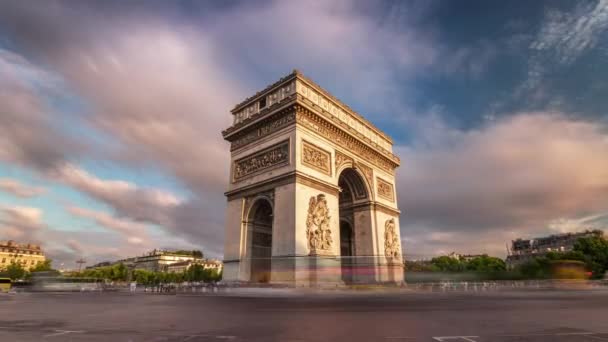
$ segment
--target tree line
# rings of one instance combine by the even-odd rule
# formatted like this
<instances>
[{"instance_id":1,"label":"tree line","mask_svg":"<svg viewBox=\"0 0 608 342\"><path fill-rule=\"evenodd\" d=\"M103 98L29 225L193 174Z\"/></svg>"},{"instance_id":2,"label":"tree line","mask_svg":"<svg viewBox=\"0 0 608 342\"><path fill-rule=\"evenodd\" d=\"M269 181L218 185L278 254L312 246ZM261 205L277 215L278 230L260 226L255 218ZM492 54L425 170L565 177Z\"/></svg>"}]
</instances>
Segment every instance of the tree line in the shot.
<instances>
[{"instance_id":1,"label":"tree line","mask_svg":"<svg viewBox=\"0 0 608 342\"><path fill-rule=\"evenodd\" d=\"M131 270L123 264L121 263L115 265L93 268L95 269L88 269L78 272L71 273L70 276L75 277L102 279L109 281L123 282L126 281L135 281L140 284L147 285L156 285L168 283L180 283L185 281L208 282L213 282L220 281L222 276L222 272L215 269L207 269L200 265L195 264L191 266L186 270L182 272L168 272L152 271L140 269Z\"/></svg>"},{"instance_id":2,"label":"tree line","mask_svg":"<svg viewBox=\"0 0 608 342\"><path fill-rule=\"evenodd\" d=\"M36 265L32 268L28 270L20 263L13 262L7 266L7 267L0 271L0 278L9 278L12 280L22 280L29 279L34 272L51 271L53 270L51 266L53 260L47 259L45 261Z\"/></svg>"},{"instance_id":3,"label":"tree line","mask_svg":"<svg viewBox=\"0 0 608 342\"><path fill-rule=\"evenodd\" d=\"M436 257L427 262L405 261L406 271L417 272L478 273L489 279L548 279L558 277L581 277L580 272L577 273L576 269L584 270L591 279L602 279L608 270L608 240L602 237L595 236L579 238L575 243L571 252L550 252L537 256L508 270L505 263L502 259L485 255L466 260L445 256Z\"/></svg>"}]
</instances>

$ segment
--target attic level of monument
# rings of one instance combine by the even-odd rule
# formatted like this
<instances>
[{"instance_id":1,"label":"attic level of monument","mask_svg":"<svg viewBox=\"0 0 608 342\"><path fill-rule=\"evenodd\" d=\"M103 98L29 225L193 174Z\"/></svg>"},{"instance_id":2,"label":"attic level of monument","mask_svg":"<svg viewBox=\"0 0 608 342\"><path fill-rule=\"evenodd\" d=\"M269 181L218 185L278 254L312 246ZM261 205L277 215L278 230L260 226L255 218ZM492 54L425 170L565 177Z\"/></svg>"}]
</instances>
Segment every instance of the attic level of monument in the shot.
<instances>
[{"instance_id":1,"label":"attic level of monument","mask_svg":"<svg viewBox=\"0 0 608 342\"><path fill-rule=\"evenodd\" d=\"M299 72L295 71L237 105L232 111L234 122L232 126L222 132L225 139L231 142L231 150L237 149L296 122L306 125L319 125L318 129L329 139L337 139L344 144L346 148L353 148L375 160L384 168L393 169L400 164L399 158L392 153L392 139L370 123Z\"/></svg>"}]
</instances>

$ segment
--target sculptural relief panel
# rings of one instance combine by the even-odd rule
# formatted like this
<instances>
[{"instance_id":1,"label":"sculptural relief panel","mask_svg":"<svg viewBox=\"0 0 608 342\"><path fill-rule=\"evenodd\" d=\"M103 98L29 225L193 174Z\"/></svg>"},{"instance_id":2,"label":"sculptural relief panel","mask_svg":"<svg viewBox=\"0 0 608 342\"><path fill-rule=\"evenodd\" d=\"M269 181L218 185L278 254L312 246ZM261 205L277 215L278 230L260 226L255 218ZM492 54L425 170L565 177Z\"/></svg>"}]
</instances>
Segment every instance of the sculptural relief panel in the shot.
<instances>
[{"instance_id":1,"label":"sculptural relief panel","mask_svg":"<svg viewBox=\"0 0 608 342\"><path fill-rule=\"evenodd\" d=\"M377 192L379 196L383 198L392 202L394 202L394 189L392 184L386 181L381 178L377 177L376 179L377 183Z\"/></svg>"},{"instance_id":2,"label":"sculptural relief panel","mask_svg":"<svg viewBox=\"0 0 608 342\"><path fill-rule=\"evenodd\" d=\"M289 164L289 140L284 141L255 153L235 161L233 164L233 181L238 181L243 179L268 170L272 168Z\"/></svg>"},{"instance_id":3,"label":"sculptural relief panel","mask_svg":"<svg viewBox=\"0 0 608 342\"><path fill-rule=\"evenodd\" d=\"M331 176L331 153L306 141L302 140L302 150L301 155L303 164L317 170L330 176Z\"/></svg>"},{"instance_id":4,"label":"sculptural relief panel","mask_svg":"<svg viewBox=\"0 0 608 342\"><path fill-rule=\"evenodd\" d=\"M326 255L331 254L333 239L331 233L329 208L324 194L318 194L316 197L314 196L310 198L306 226L306 231L309 253L311 255Z\"/></svg>"},{"instance_id":5,"label":"sculptural relief panel","mask_svg":"<svg viewBox=\"0 0 608 342\"><path fill-rule=\"evenodd\" d=\"M401 254L399 238L398 234L396 233L395 220L392 218L385 222L384 243L385 254L386 258L390 261L395 261L400 260Z\"/></svg>"}]
</instances>

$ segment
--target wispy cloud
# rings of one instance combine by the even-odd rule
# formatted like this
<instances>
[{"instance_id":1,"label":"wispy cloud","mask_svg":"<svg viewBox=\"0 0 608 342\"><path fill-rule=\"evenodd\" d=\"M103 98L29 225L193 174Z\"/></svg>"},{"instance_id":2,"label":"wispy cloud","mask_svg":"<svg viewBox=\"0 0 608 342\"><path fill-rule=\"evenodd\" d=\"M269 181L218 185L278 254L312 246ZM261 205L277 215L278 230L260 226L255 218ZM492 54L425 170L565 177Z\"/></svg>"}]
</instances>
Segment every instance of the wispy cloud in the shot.
<instances>
[{"instance_id":1,"label":"wispy cloud","mask_svg":"<svg viewBox=\"0 0 608 342\"><path fill-rule=\"evenodd\" d=\"M608 0L597 0L599 1L588 3L581 3L573 12L565 12L551 8L546 10L544 23L540 30L536 39L531 43L530 48L539 51L547 51L552 54L562 63L571 63L583 53L595 47L601 36L608 28Z\"/></svg>"},{"instance_id":2,"label":"wispy cloud","mask_svg":"<svg viewBox=\"0 0 608 342\"><path fill-rule=\"evenodd\" d=\"M70 206L66 208L69 213L76 216L92 219L99 225L108 229L119 233L124 236L126 241L131 244L138 245L146 243L147 247L151 247L149 244L149 239L146 233L146 225L141 223L136 222L127 219L115 217L105 212L74 206Z\"/></svg>"},{"instance_id":3,"label":"wispy cloud","mask_svg":"<svg viewBox=\"0 0 608 342\"><path fill-rule=\"evenodd\" d=\"M40 195L46 192L46 189L43 187L26 185L19 181L14 179L2 178L0 181L0 189L21 198L26 198L35 197Z\"/></svg>"},{"instance_id":4,"label":"wispy cloud","mask_svg":"<svg viewBox=\"0 0 608 342\"><path fill-rule=\"evenodd\" d=\"M0 208L0 232L5 236L11 239L25 239L36 242L40 241L38 234L46 227L42 219L42 212L39 208L20 206L5 206Z\"/></svg>"}]
</instances>

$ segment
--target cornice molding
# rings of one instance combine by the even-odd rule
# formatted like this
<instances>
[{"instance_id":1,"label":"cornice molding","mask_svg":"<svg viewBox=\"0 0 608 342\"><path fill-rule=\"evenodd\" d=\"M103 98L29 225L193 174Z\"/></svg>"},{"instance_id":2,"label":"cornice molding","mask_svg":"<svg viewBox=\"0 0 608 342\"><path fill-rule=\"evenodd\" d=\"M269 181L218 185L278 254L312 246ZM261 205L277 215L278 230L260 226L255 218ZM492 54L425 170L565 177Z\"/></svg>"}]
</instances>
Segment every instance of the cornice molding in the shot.
<instances>
[{"instance_id":1,"label":"cornice molding","mask_svg":"<svg viewBox=\"0 0 608 342\"><path fill-rule=\"evenodd\" d=\"M347 150L351 151L360 158L388 172L392 173L396 167L400 166L400 161L398 157L389 152L382 153L370 146L360 139L356 137L322 117L317 113L302 105L296 103L296 123L301 126L327 139L331 142Z\"/></svg>"},{"instance_id":2,"label":"cornice molding","mask_svg":"<svg viewBox=\"0 0 608 342\"><path fill-rule=\"evenodd\" d=\"M226 192L225 195L230 200L251 196L259 193L269 191L277 187L288 184L295 183L303 184L317 189L318 190L337 196L340 190L338 186L332 184L321 180L306 174L299 171L293 171L274 177L265 180L252 185L247 186Z\"/></svg>"}]
</instances>

